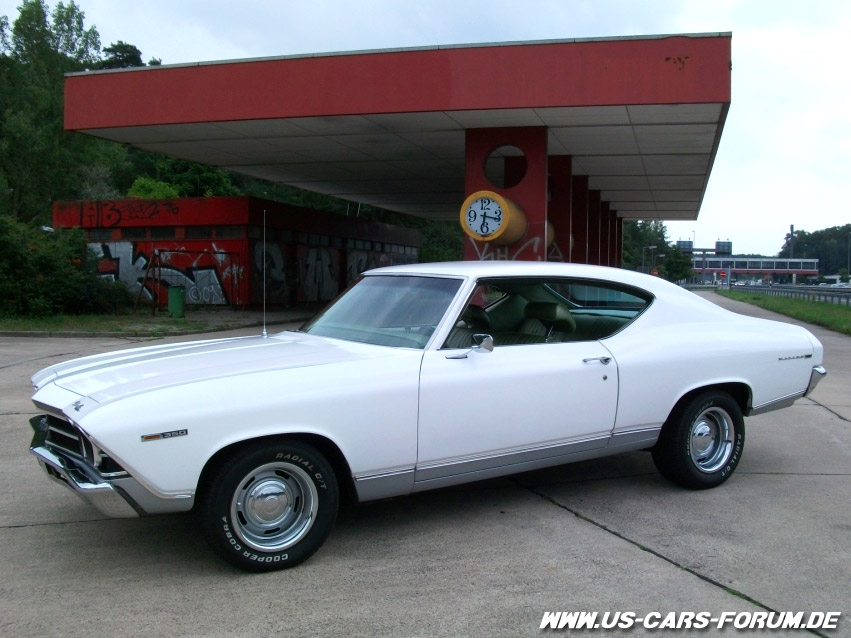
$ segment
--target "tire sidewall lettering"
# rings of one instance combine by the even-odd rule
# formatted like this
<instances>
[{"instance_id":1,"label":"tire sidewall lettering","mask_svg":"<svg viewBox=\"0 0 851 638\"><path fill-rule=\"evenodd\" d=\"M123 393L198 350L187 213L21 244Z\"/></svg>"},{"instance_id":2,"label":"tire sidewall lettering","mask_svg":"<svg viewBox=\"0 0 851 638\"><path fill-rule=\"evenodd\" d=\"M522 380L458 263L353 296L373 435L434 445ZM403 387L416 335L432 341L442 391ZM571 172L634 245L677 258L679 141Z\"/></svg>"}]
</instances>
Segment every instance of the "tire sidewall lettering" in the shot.
<instances>
[{"instance_id":1,"label":"tire sidewall lettering","mask_svg":"<svg viewBox=\"0 0 851 638\"><path fill-rule=\"evenodd\" d=\"M288 554L285 553L281 554L277 554L259 555L255 553L247 551L243 551L241 555L245 558L259 563L263 563L267 564L271 563L286 562L289 558Z\"/></svg>"},{"instance_id":2,"label":"tire sidewall lettering","mask_svg":"<svg viewBox=\"0 0 851 638\"><path fill-rule=\"evenodd\" d=\"M729 460L721 472L721 476L726 476L731 473L737 467L743 444L741 432L737 431L735 434L735 438L731 455Z\"/></svg>"},{"instance_id":3,"label":"tire sidewall lettering","mask_svg":"<svg viewBox=\"0 0 851 638\"><path fill-rule=\"evenodd\" d=\"M289 452L278 452L275 456L275 460L284 460L303 467L306 468L314 480L318 488L323 489L327 489L326 485L321 472L316 471L312 462L301 455Z\"/></svg>"},{"instance_id":4,"label":"tire sidewall lettering","mask_svg":"<svg viewBox=\"0 0 851 638\"><path fill-rule=\"evenodd\" d=\"M222 519L223 522L222 527L224 536L227 541L236 552L242 551L242 547L232 533L230 524L227 518L223 516Z\"/></svg>"},{"instance_id":5,"label":"tire sidewall lettering","mask_svg":"<svg viewBox=\"0 0 851 638\"><path fill-rule=\"evenodd\" d=\"M259 563L282 563L289 560L289 553L267 554L260 554L244 549L232 531L228 517L222 517L222 530L227 543L230 545L231 549L238 553L243 557Z\"/></svg>"}]
</instances>

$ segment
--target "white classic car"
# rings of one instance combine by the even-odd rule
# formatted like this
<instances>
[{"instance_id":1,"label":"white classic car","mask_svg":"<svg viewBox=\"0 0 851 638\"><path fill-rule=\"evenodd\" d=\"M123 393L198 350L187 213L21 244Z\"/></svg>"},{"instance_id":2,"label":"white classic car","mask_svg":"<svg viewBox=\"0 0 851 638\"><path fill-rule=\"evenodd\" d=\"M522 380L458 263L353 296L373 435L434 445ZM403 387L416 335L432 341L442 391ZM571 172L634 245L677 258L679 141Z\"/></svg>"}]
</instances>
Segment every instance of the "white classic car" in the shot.
<instances>
[{"instance_id":1,"label":"white classic car","mask_svg":"<svg viewBox=\"0 0 851 638\"><path fill-rule=\"evenodd\" d=\"M822 344L804 328L736 315L661 279L618 269L554 263L466 262L391 267L369 271L324 311L298 331L139 348L87 357L52 366L33 376L35 406L44 413L30 420L35 432L31 450L49 474L109 516L120 517L195 510L207 540L222 557L245 570L262 571L296 565L316 551L332 530L341 497L367 501L630 451L649 450L662 476L693 490L717 486L729 478L741 459L745 436L743 417L784 407L811 392L824 373Z\"/></svg>"}]
</instances>

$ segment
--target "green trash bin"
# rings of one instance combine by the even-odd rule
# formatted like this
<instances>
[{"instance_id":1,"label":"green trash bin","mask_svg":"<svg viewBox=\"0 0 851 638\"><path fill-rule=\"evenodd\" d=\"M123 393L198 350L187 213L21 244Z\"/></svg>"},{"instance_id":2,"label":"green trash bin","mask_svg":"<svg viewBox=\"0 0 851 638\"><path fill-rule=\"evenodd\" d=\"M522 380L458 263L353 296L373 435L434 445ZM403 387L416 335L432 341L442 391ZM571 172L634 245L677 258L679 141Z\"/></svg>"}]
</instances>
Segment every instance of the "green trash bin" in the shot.
<instances>
[{"instance_id":1,"label":"green trash bin","mask_svg":"<svg viewBox=\"0 0 851 638\"><path fill-rule=\"evenodd\" d=\"M185 286L173 286L168 288L168 312L170 317L175 318L185 318Z\"/></svg>"}]
</instances>

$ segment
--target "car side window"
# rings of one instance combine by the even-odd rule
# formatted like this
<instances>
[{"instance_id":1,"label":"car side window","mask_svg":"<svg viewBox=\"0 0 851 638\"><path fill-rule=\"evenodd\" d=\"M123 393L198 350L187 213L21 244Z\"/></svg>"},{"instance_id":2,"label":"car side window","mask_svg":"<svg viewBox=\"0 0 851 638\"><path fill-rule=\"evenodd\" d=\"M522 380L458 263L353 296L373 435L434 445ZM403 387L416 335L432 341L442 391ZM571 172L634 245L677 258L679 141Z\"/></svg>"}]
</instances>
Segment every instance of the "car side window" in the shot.
<instances>
[{"instance_id":1,"label":"car side window","mask_svg":"<svg viewBox=\"0 0 851 638\"><path fill-rule=\"evenodd\" d=\"M463 348L472 346L474 334L490 334L496 347L598 340L610 337L624 328L650 304L652 297L649 293L611 282L562 278L558 279L540 279L517 278L507 279L482 280L460 315L443 348Z\"/></svg>"},{"instance_id":2,"label":"car side window","mask_svg":"<svg viewBox=\"0 0 851 638\"><path fill-rule=\"evenodd\" d=\"M652 301L652 296L647 292L613 283L587 280L558 280L546 284L569 305L576 327L566 340L571 341L587 341L607 338L619 332L630 323L647 308Z\"/></svg>"}]
</instances>

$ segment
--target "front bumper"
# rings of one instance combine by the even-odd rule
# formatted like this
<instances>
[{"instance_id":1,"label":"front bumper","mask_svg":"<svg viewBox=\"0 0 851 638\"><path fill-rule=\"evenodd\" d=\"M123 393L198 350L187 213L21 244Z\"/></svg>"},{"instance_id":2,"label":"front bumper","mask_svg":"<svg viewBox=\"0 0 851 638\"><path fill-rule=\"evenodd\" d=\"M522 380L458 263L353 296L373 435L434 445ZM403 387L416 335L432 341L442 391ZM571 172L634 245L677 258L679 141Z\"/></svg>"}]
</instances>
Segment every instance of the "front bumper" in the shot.
<instances>
[{"instance_id":1,"label":"front bumper","mask_svg":"<svg viewBox=\"0 0 851 638\"><path fill-rule=\"evenodd\" d=\"M144 515L188 511L193 507L194 498L188 494L170 498L162 498L153 494L129 474L121 471L120 476L104 477L84 458L52 445L48 440L48 427L43 416L38 416L29 420L35 432L29 449L50 479L68 488L107 517L114 518L131 518Z\"/></svg>"},{"instance_id":2,"label":"front bumper","mask_svg":"<svg viewBox=\"0 0 851 638\"><path fill-rule=\"evenodd\" d=\"M38 444L35 439L39 437L37 433L30 447L30 451L38 460L50 479L67 487L106 516L113 518L130 518L139 516L139 514L116 488L111 481L93 481L79 468L77 463L56 455L48 448Z\"/></svg>"},{"instance_id":3,"label":"front bumper","mask_svg":"<svg viewBox=\"0 0 851 638\"><path fill-rule=\"evenodd\" d=\"M807 389L804 394L805 397L811 394L821 380L826 376L827 372L825 368L821 364L813 367L810 380Z\"/></svg>"}]
</instances>

